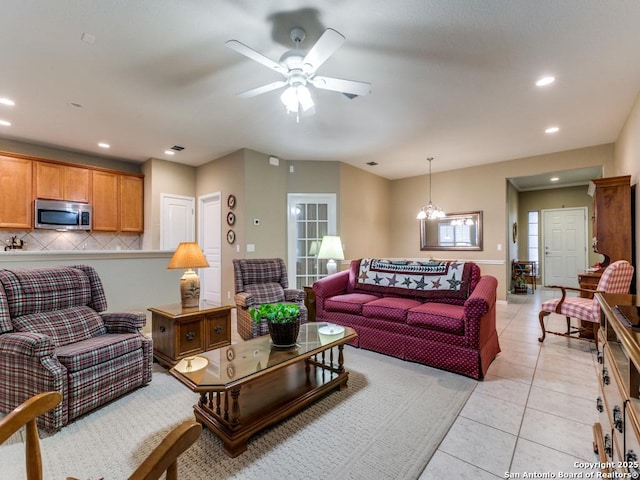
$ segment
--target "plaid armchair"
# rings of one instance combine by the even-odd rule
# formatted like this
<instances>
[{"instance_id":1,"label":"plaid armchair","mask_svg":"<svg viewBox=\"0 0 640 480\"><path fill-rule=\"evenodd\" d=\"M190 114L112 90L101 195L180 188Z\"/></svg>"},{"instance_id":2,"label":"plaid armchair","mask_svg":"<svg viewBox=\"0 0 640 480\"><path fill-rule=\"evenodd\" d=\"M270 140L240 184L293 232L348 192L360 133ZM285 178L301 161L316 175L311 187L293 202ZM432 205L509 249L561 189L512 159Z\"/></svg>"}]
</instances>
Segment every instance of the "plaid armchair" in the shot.
<instances>
[{"instance_id":1,"label":"plaid armchair","mask_svg":"<svg viewBox=\"0 0 640 480\"><path fill-rule=\"evenodd\" d=\"M102 283L93 267L81 265L43 268L0 270L0 393L0 412L7 413L35 394L48 391L56 391L62 394L62 402L38 419L38 424L46 430L57 430L76 418L134 389L151 381L152 341L139 332L146 322L145 313L109 313Z\"/></svg>"},{"instance_id":2,"label":"plaid armchair","mask_svg":"<svg viewBox=\"0 0 640 480\"><path fill-rule=\"evenodd\" d=\"M296 303L300 309L300 324L306 323L308 315L304 302L306 295L305 290L289 289L285 262L279 258L270 258L268 259L234 259L235 294L234 298L237 312L237 329L241 337L246 340L269 333L266 321L262 321L259 325L253 321L249 312L252 307L267 303Z\"/></svg>"}]
</instances>

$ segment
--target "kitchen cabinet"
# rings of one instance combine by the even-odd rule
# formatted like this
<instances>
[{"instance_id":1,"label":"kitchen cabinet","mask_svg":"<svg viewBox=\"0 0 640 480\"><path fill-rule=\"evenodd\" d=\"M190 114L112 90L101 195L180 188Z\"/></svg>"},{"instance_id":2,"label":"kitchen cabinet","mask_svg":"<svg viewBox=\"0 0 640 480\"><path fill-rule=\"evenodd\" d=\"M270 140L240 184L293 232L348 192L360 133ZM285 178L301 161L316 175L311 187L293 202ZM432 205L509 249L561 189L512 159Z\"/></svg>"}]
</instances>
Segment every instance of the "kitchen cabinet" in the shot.
<instances>
[{"instance_id":1,"label":"kitchen cabinet","mask_svg":"<svg viewBox=\"0 0 640 480\"><path fill-rule=\"evenodd\" d=\"M92 230L97 231L118 231L119 223L119 174L111 172L93 170L92 175L92 199L93 219Z\"/></svg>"},{"instance_id":2,"label":"kitchen cabinet","mask_svg":"<svg viewBox=\"0 0 640 480\"><path fill-rule=\"evenodd\" d=\"M76 167L60 164L39 161L35 163L35 198L71 201L89 203L90 197L91 171L88 168Z\"/></svg>"},{"instance_id":3,"label":"kitchen cabinet","mask_svg":"<svg viewBox=\"0 0 640 480\"><path fill-rule=\"evenodd\" d=\"M143 219L144 214L143 209L143 177L128 175L120 175L120 231L125 232L129 232L142 233L144 224Z\"/></svg>"},{"instance_id":4,"label":"kitchen cabinet","mask_svg":"<svg viewBox=\"0 0 640 480\"><path fill-rule=\"evenodd\" d=\"M0 155L0 227L5 228L18 228L31 229L33 224L33 185L32 162L31 160Z\"/></svg>"},{"instance_id":5,"label":"kitchen cabinet","mask_svg":"<svg viewBox=\"0 0 640 480\"><path fill-rule=\"evenodd\" d=\"M113 172L93 171L93 231L115 231L141 233L143 229L143 177Z\"/></svg>"}]
</instances>

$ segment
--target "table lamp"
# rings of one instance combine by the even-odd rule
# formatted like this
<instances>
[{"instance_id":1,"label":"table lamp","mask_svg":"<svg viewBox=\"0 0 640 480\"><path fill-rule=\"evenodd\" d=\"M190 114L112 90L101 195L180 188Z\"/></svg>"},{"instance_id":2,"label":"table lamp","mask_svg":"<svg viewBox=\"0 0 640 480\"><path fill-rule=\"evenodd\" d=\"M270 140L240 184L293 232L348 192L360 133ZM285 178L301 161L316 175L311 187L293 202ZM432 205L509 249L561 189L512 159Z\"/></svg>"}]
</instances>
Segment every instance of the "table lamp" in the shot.
<instances>
[{"instance_id":1,"label":"table lamp","mask_svg":"<svg viewBox=\"0 0 640 480\"><path fill-rule=\"evenodd\" d=\"M184 268L186 270L180 280L180 287L182 307L195 307L199 306L200 290L200 283L199 278L193 268L197 268L210 267L204 255L197 242L181 242L176 249L166 269L177 269Z\"/></svg>"},{"instance_id":2,"label":"table lamp","mask_svg":"<svg viewBox=\"0 0 640 480\"><path fill-rule=\"evenodd\" d=\"M335 260L344 260L344 254L340 237L338 236L324 236L321 243L317 258L320 259L329 259L326 266L328 275L336 273L337 267Z\"/></svg>"}]
</instances>

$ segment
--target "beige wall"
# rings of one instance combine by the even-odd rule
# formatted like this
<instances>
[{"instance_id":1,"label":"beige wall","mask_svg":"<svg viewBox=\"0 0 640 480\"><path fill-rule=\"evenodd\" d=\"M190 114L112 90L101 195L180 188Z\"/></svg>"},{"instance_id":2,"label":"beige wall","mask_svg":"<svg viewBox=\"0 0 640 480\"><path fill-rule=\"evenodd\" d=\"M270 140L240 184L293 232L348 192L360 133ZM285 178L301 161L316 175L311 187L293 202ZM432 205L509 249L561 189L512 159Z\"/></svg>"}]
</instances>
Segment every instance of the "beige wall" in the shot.
<instances>
[{"instance_id":1,"label":"beige wall","mask_svg":"<svg viewBox=\"0 0 640 480\"><path fill-rule=\"evenodd\" d=\"M390 255L390 219L392 208L391 201L391 182L378 176L346 164L340 164L340 192L338 201L340 222L338 231L344 244L345 264L351 259L366 257L385 257Z\"/></svg>"},{"instance_id":2,"label":"beige wall","mask_svg":"<svg viewBox=\"0 0 640 480\"><path fill-rule=\"evenodd\" d=\"M287 256L287 207L287 184L288 168L285 161L279 161L279 165L270 165L268 155L250 150L244 150L244 169L245 173L244 192L246 206L243 217L237 218L244 223L245 233L244 240L241 244L241 254L247 258L265 258L278 257L286 260ZM254 252L247 252L246 245L254 245ZM258 220L259 224L255 225L253 220Z\"/></svg>"},{"instance_id":3,"label":"beige wall","mask_svg":"<svg viewBox=\"0 0 640 480\"><path fill-rule=\"evenodd\" d=\"M633 202L635 214L635 248L636 285L640 285L640 269L637 263L640 253L640 249L638 246L638 240L640 237L640 224L637 213L640 206L640 190L637 186L640 175L640 92L630 110L630 113L615 145L615 175L631 175L631 184L635 185Z\"/></svg>"},{"instance_id":4,"label":"beige wall","mask_svg":"<svg viewBox=\"0 0 640 480\"><path fill-rule=\"evenodd\" d=\"M196 185L196 171L194 167L152 158L142 165L142 172L145 176L144 185L144 206L145 230L142 243L142 249L149 250L155 250L160 248L160 236L161 194L178 195L188 197L195 197Z\"/></svg>"},{"instance_id":5,"label":"beige wall","mask_svg":"<svg viewBox=\"0 0 640 480\"><path fill-rule=\"evenodd\" d=\"M510 251L512 216L508 201L507 178L595 166L603 166L603 170L613 176L614 154L613 144L598 146L506 161L481 166L432 174L432 201L449 213L483 210L483 251L455 252L455 258L472 260L480 263L483 273L496 276L498 280L498 298L504 300L510 283ZM391 201L394 211L391 220L391 257L422 257L449 258L453 256L441 251L419 251L419 226L415 218L418 209L428 201L428 175L392 181L391 189Z\"/></svg>"},{"instance_id":6,"label":"beige wall","mask_svg":"<svg viewBox=\"0 0 640 480\"><path fill-rule=\"evenodd\" d=\"M140 164L132 162L123 161L97 155L84 154L50 147L37 145L6 139L0 138L0 151L16 153L76 164L98 167L126 172L137 173L141 172Z\"/></svg>"},{"instance_id":7,"label":"beige wall","mask_svg":"<svg viewBox=\"0 0 640 480\"><path fill-rule=\"evenodd\" d=\"M220 192L221 198L221 213L223 221L221 245L221 277L222 281L221 290L223 304L232 304L234 292L233 269L232 258L243 258L244 252L237 252L237 247L246 244L245 221L245 214L247 202L245 187L245 151L241 150L196 168L196 197ZM226 215L230 210L227 206L227 198L231 193L236 197L236 205L233 210L237 219L233 229L236 234L236 242L232 245L226 241Z\"/></svg>"}]
</instances>

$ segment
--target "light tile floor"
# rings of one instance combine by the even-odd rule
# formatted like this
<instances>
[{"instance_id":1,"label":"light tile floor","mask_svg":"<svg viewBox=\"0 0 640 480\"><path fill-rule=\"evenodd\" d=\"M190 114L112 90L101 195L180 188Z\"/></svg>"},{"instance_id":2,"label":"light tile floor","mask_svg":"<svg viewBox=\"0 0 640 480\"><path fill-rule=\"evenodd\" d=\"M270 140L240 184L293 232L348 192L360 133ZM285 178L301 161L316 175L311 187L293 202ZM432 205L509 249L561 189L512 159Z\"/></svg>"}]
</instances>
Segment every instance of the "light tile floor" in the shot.
<instances>
[{"instance_id":1,"label":"light tile floor","mask_svg":"<svg viewBox=\"0 0 640 480\"><path fill-rule=\"evenodd\" d=\"M534 295L509 295L508 302L497 304L497 323L501 352L489 368L486 378L478 384L419 480L447 478L485 480L501 478L562 478L559 473L586 472L576 463L597 461L592 449L592 425L599 418L594 404L598 391L595 344L590 342L547 334L544 344L539 343L540 330L538 318L539 307L542 301L557 296L557 290L537 289ZM565 318L554 314L548 317L548 328L560 331L566 328Z\"/></svg>"}]
</instances>

